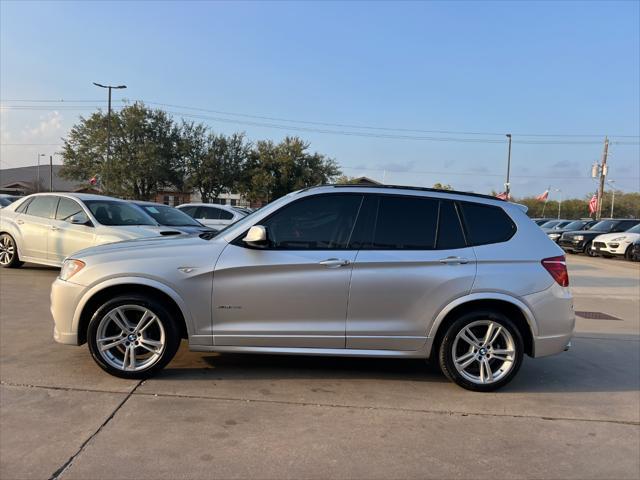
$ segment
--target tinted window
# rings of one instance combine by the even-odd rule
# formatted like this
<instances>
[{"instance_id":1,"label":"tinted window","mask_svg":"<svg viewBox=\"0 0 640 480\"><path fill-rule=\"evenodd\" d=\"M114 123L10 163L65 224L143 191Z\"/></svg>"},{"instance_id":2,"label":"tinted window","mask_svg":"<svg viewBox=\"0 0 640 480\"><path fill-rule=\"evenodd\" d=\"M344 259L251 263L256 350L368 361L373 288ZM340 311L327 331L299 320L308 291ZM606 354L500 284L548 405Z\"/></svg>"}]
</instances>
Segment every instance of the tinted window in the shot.
<instances>
[{"instance_id":1,"label":"tinted window","mask_svg":"<svg viewBox=\"0 0 640 480\"><path fill-rule=\"evenodd\" d=\"M98 222L104 225L115 226L140 225L156 225L155 221L136 206L120 201L98 200L89 200L84 202L90 210Z\"/></svg>"},{"instance_id":2,"label":"tinted window","mask_svg":"<svg viewBox=\"0 0 640 480\"><path fill-rule=\"evenodd\" d=\"M372 245L373 249L412 249L424 250L434 249L436 237L436 228L438 216L438 200L425 198L403 197L381 196L379 204Z\"/></svg>"},{"instance_id":3,"label":"tinted window","mask_svg":"<svg viewBox=\"0 0 640 480\"><path fill-rule=\"evenodd\" d=\"M437 249L451 249L464 248L466 244L464 236L456 208L454 203L449 201L440 201L440 208L438 224L438 230L436 246Z\"/></svg>"},{"instance_id":4,"label":"tinted window","mask_svg":"<svg viewBox=\"0 0 640 480\"><path fill-rule=\"evenodd\" d=\"M76 202L70 199L64 197L60 197L55 217L56 219L65 221L70 219L73 216L79 213L84 213L82 207Z\"/></svg>"},{"instance_id":5,"label":"tinted window","mask_svg":"<svg viewBox=\"0 0 640 480\"><path fill-rule=\"evenodd\" d=\"M181 207L179 210L183 212L192 217L195 217L195 213L197 209L197 206L188 206L186 207Z\"/></svg>"},{"instance_id":6,"label":"tinted window","mask_svg":"<svg viewBox=\"0 0 640 480\"><path fill-rule=\"evenodd\" d=\"M362 195L323 195L299 200L284 207L262 223L267 228L270 247L278 249L342 249L347 248L362 199Z\"/></svg>"},{"instance_id":7,"label":"tinted window","mask_svg":"<svg viewBox=\"0 0 640 480\"><path fill-rule=\"evenodd\" d=\"M213 207L199 207L195 218L210 220L216 220L220 219L220 209Z\"/></svg>"},{"instance_id":8,"label":"tinted window","mask_svg":"<svg viewBox=\"0 0 640 480\"><path fill-rule=\"evenodd\" d=\"M31 201L26 210L26 214L46 218L51 218L57 202L57 198L52 196L37 196Z\"/></svg>"},{"instance_id":9,"label":"tinted window","mask_svg":"<svg viewBox=\"0 0 640 480\"><path fill-rule=\"evenodd\" d=\"M472 245L480 245L503 242L508 240L514 235L516 228L513 222L502 208L493 206L463 202L459 204L462 212L467 234L467 238Z\"/></svg>"},{"instance_id":10,"label":"tinted window","mask_svg":"<svg viewBox=\"0 0 640 480\"><path fill-rule=\"evenodd\" d=\"M165 205L155 205L144 204L139 205L145 212L156 220L160 225L169 226L201 226L200 223L195 220L184 212L175 208Z\"/></svg>"},{"instance_id":11,"label":"tinted window","mask_svg":"<svg viewBox=\"0 0 640 480\"><path fill-rule=\"evenodd\" d=\"M609 232L615 227L616 223L615 221L609 220L604 220L606 221L601 221L597 223L593 226L592 225L591 230L595 231L604 232Z\"/></svg>"},{"instance_id":12,"label":"tinted window","mask_svg":"<svg viewBox=\"0 0 640 480\"><path fill-rule=\"evenodd\" d=\"M220 209L219 211L221 220L232 220L234 216L232 213L225 210Z\"/></svg>"},{"instance_id":13,"label":"tinted window","mask_svg":"<svg viewBox=\"0 0 640 480\"><path fill-rule=\"evenodd\" d=\"M638 222L634 220L629 220L631 221L624 221L619 224L616 229L618 231L625 231L634 226L638 223Z\"/></svg>"},{"instance_id":14,"label":"tinted window","mask_svg":"<svg viewBox=\"0 0 640 480\"><path fill-rule=\"evenodd\" d=\"M633 227L628 230L627 231L627 232L632 233L636 233L640 234L640 224L637 225Z\"/></svg>"},{"instance_id":15,"label":"tinted window","mask_svg":"<svg viewBox=\"0 0 640 480\"><path fill-rule=\"evenodd\" d=\"M583 229L586 226L587 222L583 221L573 221L562 228L572 231L571 230L575 231Z\"/></svg>"}]
</instances>

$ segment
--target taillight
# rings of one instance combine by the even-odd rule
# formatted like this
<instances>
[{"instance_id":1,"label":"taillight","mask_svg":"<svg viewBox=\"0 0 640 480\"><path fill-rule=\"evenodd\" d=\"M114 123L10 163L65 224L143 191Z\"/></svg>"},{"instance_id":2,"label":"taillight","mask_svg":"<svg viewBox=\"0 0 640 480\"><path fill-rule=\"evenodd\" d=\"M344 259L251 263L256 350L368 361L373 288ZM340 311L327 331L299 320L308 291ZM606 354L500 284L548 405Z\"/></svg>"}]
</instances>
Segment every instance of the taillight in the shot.
<instances>
[{"instance_id":1,"label":"taillight","mask_svg":"<svg viewBox=\"0 0 640 480\"><path fill-rule=\"evenodd\" d=\"M568 271L566 265L566 260L564 256L557 256L544 259L541 262L543 266L560 286L565 287L569 287L569 278Z\"/></svg>"}]
</instances>

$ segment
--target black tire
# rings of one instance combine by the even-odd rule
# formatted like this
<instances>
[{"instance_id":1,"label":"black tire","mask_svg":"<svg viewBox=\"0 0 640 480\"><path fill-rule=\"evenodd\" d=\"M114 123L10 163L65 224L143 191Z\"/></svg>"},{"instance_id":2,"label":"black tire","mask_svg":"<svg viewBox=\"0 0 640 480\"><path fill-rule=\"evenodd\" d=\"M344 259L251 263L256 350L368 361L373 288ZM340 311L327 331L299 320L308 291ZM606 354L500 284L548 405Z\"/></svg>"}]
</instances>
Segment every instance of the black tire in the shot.
<instances>
[{"instance_id":1,"label":"black tire","mask_svg":"<svg viewBox=\"0 0 640 480\"><path fill-rule=\"evenodd\" d=\"M624 256L625 259L630 261L634 261L632 253L633 247L633 245L630 245L626 250Z\"/></svg>"},{"instance_id":2,"label":"black tire","mask_svg":"<svg viewBox=\"0 0 640 480\"><path fill-rule=\"evenodd\" d=\"M97 308L88 325L87 337L88 347L95 362L104 370L110 374L121 378L132 379L146 379L165 367L173 358L179 348L181 337L177 322L169 312L165 305L154 298L146 295L131 294L116 297L104 303ZM101 323L108 313L116 308L124 306L136 306L142 309L148 309L157 318L164 332L164 345L158 358L147 367L139 370L129 371L111 365L99 350L97 337ZM138 354L142 356L149 354L141 347L132 347L136 352L136 359ZM159 332L160 326L154 326ZM129 348L129 342L125 348ZM124 359L128 358L124 354Z\"/></svg>"},{"instance_id":3,"label":"black tire","mask_svg":"<svg viewBox=\"0 0 640 480\"><path fill-rule=\"evenodd\" d=\"M0 265L4 268L20 268L25 262L20 261L18 251L17 244L14 238L7 233L0 234L0 255L3 260L0 260ZM6 259L10 259L7 262Z\"/></svg>"},{"instance_id":4,"label":"black tire","mask_svg":"<svg viewBox=\"0 0 640 480\"><path fill-rule=\"evenodd\" d=\"M439 346L438 356L440 367L445 376L461 387L472 391L483 392L488 392L496 390L509 383L517 373L522 363L524 351L524 345L520 331L506 316L499 312L491 311L474 311L463 314L449 326ZM510 370L496 381L489 383L477 383L466 378L458 371L455 365L453 349L457 335L468 326L475 322L487 320L498 324L508 332L513 340L514 352ZM496 359L487 361L493 361L495 366Z\"/></svg>"},{"instance_id":5,"label":"black tire","mask_svg":"<svg viewBox=\"0 0 640 480\"><path fill-rule=\"evenodd\" d=\"M597 257L599 256L597 252L596 251L592 249L592 242L589 242L585 247L584 252L586 255L593 258L593 257Z\"/></svg>"}]
</instances>

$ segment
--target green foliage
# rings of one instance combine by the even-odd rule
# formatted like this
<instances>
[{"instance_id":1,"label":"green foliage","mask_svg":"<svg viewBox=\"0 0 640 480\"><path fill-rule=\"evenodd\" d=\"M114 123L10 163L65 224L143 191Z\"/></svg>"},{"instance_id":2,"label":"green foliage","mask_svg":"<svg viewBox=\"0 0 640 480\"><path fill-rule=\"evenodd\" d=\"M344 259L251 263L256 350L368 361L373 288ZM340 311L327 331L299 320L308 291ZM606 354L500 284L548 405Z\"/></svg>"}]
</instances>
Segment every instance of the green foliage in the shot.
<instances>
[{"instance_id":1,"label":"green foliage","mask_svg":"<svg viewBox=\"0 0 640 480\"><path fill-rule=\"evenodd\" d=\"M445 190L453 190L453 187L449 184L443 184L439 182L438 182L434 184L432 188L436 189Z\"/></svg>"},{"instance_id":2,"label":"green foliage","mask_svg":"<svg viewBox=\"0 0 640 480\"><path fill-rule=\"evenodd\" d=\"M619 218L640 218L640 193L625 193L621 191L616 191L614 205L614 217ZM531 218L542 217L557 217L559 202L555 200L548 201L545 208L544 202L537 200L533 197L527 197L515 200L518 203L526 205L529 209L527 213ZM587 195L582 199L571 199L563 200L561 205L560 214L561 218L573 219L595 217L589 214L589 209L588 205L591 195ZM611 191L605 191L602 210L602 218L610 217L611 213L611 207L613 196Z\"/></svg>"}]
</instances>

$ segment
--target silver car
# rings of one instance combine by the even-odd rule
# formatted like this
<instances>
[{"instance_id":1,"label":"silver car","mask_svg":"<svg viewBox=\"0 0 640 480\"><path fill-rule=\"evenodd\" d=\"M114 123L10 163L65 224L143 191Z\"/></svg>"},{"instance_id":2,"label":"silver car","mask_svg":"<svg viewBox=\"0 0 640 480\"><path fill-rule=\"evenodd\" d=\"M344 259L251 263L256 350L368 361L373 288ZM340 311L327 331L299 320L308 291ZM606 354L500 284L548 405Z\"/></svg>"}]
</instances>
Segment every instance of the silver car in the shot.
<instances>
[{"instance_id":1,"label":"silver car","mask_svg":"<svg viewBox=\"0 0 640 480\"><path fill-rule=\"evenodd\" d=\"M63 261L68 255L91 246L112 242L152 236L180 234L177 230L161 226L149 215L125 201L105 196L74 193L46 193L27 196L0 210L0 266L10 268L20 267L24 261L53 266L61 266Z\"/></svg>"},{"instance_id":2,"label":"silver car","mask_svg":"<svg viewBox=\"0 0 640 480\"><path fill-rule=\"evenodd\" d=\"M524 207L487 196L404 187L371 187L344 185L315 187L286 195L215 235L143 239L90 248L67 258L51 293L55 340L75 346L87 342L95 362L108 373L125 378L144 378L165 367L177 351L181 338L188 339L191 350L208 352L261 353L429 359L438 363L447 377L468 390L490 391L508 383L520 368L524 354L538 358L568 349L574 326L574 314L563 252L526 216Z\"/></svg>"}]
</instances>

